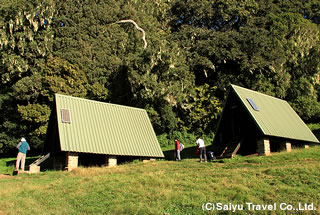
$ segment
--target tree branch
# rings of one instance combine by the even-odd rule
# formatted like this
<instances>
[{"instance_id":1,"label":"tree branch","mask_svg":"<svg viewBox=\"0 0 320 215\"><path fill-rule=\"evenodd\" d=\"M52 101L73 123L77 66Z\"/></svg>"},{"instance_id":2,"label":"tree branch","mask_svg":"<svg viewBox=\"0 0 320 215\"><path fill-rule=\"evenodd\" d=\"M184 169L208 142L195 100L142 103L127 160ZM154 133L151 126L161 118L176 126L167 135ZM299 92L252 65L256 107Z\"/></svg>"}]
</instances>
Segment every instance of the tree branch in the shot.
<instances>
[{"instance_id":1,"label":"tree branch","mask_svg":"<svg viewBox=\"0 0 320 215\"><path fill-rule=\"evenodd\" d=\"M116 23L125 23L129 22L135 25L136 29L142 32L143 34L142 38L144 42L144 50L147 46L147 42L145 38L145 31L141 28L138 26L136 22L130 19L128 20L121 20Z\"/></svg>"}]
</instances>

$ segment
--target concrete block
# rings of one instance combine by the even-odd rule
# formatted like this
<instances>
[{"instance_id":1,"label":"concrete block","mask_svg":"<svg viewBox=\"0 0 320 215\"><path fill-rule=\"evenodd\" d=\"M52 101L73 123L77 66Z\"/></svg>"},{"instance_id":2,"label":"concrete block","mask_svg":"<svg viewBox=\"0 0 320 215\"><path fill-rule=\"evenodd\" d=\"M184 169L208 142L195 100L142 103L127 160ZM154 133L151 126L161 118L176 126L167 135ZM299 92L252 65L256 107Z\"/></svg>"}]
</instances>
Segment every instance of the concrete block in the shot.
<instances>
[{"instance_id":1,"label":"concrete block","mask_svg":"<svg viewBox=\"0 0 320 215\"><path fill-rule=\"evenodd\" d=\"M40 173L40 166L35 165L31 165L30 164L28 173L32 174L35 173Z\"/></svg>"},{"instance_id":2,"label":"concrete block","mask_svg":"<svg viewBox=\"0 0 320 215\"><path fill-rule=\"evenodd\" d=\"M157 159L148 158L150 159L146 158L141 160L143 161L141 162L145 163L149 162L153 162Z\"/></svg>"},{"instance_id":3,"label":"concrete block","mask_svg":"<svg viewBox=\"0 0 320 215\"><path fill-rule=\"evenodd\" d=\"M117 166L117 156L111 156L107 155L106 158L106 166L110 167L115 166Z\"/></svg>"},{"instance_id":4,"label":"concrete block","mask_svg":"<svg viewBox=\"0 0 320 215\"><path fill-rule=\"evenodd\" d=\"M289 142L284 142L280 143L280 150L288 152L291 152L292 150L291 143Z\"/></svg>"},{"instance_id":5,"label":"concrete block","mask_svg":"<svg viewBox=\"0 0 320 215\"><path fill-rule=\"evenodd\" d=\"M78 167L78 153L72 152L68 152L66 158L66 169L67 171L71 171L76 168Z\"/></svg>"}]
</instances>

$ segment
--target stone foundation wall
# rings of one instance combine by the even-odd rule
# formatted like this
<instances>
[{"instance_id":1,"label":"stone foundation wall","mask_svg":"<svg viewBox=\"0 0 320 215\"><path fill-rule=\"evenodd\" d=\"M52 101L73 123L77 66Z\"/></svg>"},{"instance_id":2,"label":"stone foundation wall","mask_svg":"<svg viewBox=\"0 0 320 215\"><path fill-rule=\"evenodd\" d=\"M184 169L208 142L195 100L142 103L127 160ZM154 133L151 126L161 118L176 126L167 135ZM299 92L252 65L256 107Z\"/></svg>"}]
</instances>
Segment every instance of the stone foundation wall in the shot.
<instances>
[{"instance_id":1,"label":"stone foundation wall","mask_svg":"<svg viewBox=\"0 0 320 215\"><path fill-rule=\"evenodd\" d=\"M286 143L286 150L287 152L291 152L292 151L292 147L290 142L286 142L285 145Z\"/></svg>"},{"instance_id":2,"label":"stone foundation wall","mask_svg":"<svg viewBox=\"0 0 320 215\"><path fill-rule=\"evenodd\" d=\"M111 156L107 155L106 158L106 166L112 167L113 166L117 166L117 157L115 156Z\"/></svg>"},{"instance_id":3,"label":"stone foundation wall","mask_svg":"<svg viewBox=\"0 0 320 215\"><path fill-rule=\"evenodd\" d=\"M145 159L140 159L143 163L152 162L153 162L157 159L149 158L143 158Z\"/></svg>"},{"instance_id":4,"label":"stone foundation wall","mask_svg":"<svg viewBox=\"0 0 320 215\"><path fill-rule=\"evenodd\" d=\"M292 147L290 142L282 142L284 143L280 143L280 150L290 152L292 151Z\"/></svg>"},{"instance_id":5,"label":"stone foundation wall","mask_svg":"<svg viewBox=\"0 0 320 215\"><path fill-rule=\"evenodd\" d=\"M34 165L30 165L29 168L29 173L31 174L36 173L40 173L40 166Z\"/></svg>"},{"instance_id":6,"label":"stone foundation wall","mask_svg":"<svg viewBox=\"0 0 320 215\"><path fill-rule=\"evenodd\" d=\"M266 138L264 138L257 141L257 153L260 155L270 155L270 140Z\"/></svg>"},{"instance_id":7,"label":"stone foundation wall","mask_svg":"<svg viewBox=\"0 0 320 215\"><path fill-rule=\"evenodd\" d=\"M70 171L78 167L78 153L70 152L68 152L66 156L66 167L67 171Z\"/></svg>"}]
</instances>

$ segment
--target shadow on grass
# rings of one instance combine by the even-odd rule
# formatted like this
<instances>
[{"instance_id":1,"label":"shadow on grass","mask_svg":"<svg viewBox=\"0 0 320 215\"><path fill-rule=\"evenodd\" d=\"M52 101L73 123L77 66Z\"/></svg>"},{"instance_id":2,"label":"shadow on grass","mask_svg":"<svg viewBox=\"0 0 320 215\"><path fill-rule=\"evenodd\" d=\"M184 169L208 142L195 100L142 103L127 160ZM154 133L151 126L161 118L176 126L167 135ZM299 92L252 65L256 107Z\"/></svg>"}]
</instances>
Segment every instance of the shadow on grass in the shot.
<instances>
[{"instance_id":1,"label":"shadow on grass","mask_svg":"<svg viewBox=\"0 0 320 215\"><path fill-rule=\"evenodd\" d=\"M29 170L29 165L31 164L38 159L38 157L34 157L28 158L27 156L25 163L25 170ZM15 169L16 161L17 160L10 160L12 161L7 161L6 164L7 167L14 167Z\"/></svg>"},{"instance_id":2,"label":"shadow on grass","mask_svg":"<svg viewBox=\"0 0 320 215\"><path fill-rule=\"evenodd\" d=\"M15 175L16 174L15 169L16 163L16 159L8 161L6 163L8 174L13 175ZM49 158L45 162L41 163L41 171L51 170L53 165L53 160ZM29 165L31 164L39 158L39 156L35 157L27 157L25 163L25 171L28 171L29 169Z\"/></svg>"},{"instance_id":3,"label":"shadow on grass","mask_svg":"<svg viewBox=\"0 0 320 215\"><path fill-rule=\"evenodd\" d=\"M192 147L187 147L181 151L181 159L188 159L199 158L199 156L195 154L196 150L196 146ZM168 151L163 151L164 155L166 160L175 160L174 156L175 150L166 150ZM210 145L206 147L207 154L209 151L213 151L214 152L212 145Z\"/></svg>"}]
</instances>

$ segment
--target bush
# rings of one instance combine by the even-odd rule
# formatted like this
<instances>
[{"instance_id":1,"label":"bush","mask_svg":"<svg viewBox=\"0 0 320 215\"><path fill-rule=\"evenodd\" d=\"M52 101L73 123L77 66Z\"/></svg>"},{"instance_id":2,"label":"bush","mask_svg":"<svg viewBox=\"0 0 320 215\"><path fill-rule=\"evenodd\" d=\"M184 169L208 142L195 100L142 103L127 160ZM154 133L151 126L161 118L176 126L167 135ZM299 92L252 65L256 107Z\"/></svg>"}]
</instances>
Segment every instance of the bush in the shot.
<instances>
[{"instance_id":1,"label":"bush","mask_svg":"<svg viewBox=\"0 0 320 215\"><path fill-rule=\"evenodd\" d=\"M186 146L191 145L195 145L197 134L193 133L189 133L185 131L174 131L170 134L166 134L166 133L158 135L157 138L161 147L164 148L174 148L174 139L176 138L182 143ZM210 134L202 135L202 138L207 146L212 144L213 139L215 134L211 133Z\"/></svg>"},{"instance_id":2,"label":"bush","mask_svg":"<svg viewBox=\"0 0 320 215\"><path fill-rule=\"evenodd\" d=\"M170 144L170 142L167 134L165 132L164 134L158 135L157 138L159 143L162 149L163 148L168 147Z\"/></svg>"},{"instance_id":3,"label":"bush","mask_svg":"<svg viewBox=\"0 0 320 215\"><path fill-rule=\"evenodd\" d=\"M320 139L320 123L316 123L318 124L308 124L308 126L312 131L319 141Z\"/></svg>"}]
</instances>

